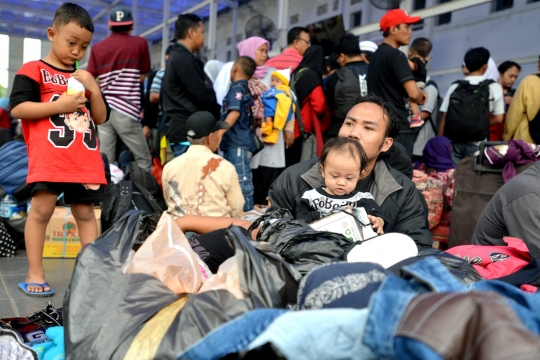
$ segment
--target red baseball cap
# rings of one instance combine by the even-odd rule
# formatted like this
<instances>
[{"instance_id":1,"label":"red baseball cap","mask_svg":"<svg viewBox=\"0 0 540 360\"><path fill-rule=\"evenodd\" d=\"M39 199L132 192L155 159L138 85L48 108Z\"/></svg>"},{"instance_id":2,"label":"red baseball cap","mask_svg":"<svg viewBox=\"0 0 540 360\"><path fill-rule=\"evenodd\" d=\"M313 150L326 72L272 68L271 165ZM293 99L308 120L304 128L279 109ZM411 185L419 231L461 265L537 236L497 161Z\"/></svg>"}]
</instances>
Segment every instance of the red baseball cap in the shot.
<instances>
[{"instance_id":1,"label":"red baseball cap","mask_svg":"<svg viewBox=\"0 0 540 360\"><path fill-rule=\"evenodd\" d=\"M399 25L400 24L412 24L416 23L421 20L421 16L415 16L413 17L409 16L407 12L401 9L394 9L389 11L381 18L380 23L380 27L383 32L387 31L390 27Z\"/></svg>"}]
</instances>

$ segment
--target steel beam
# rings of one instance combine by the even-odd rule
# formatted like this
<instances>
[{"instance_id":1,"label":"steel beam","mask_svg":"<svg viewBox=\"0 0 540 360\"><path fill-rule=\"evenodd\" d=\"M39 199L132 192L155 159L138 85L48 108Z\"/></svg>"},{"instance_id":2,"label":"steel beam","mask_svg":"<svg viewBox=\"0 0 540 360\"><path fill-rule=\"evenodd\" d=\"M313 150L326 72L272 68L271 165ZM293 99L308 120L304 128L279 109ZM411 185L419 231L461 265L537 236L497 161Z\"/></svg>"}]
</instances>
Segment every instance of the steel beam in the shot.
<instances>
[{"instance_id":1,"label":"steel beam","mask_svg":"<svg viewBox=\"0 0 540 360\"><path fill-rule=\"evenodd\" d=\"M217 7L218 3L217 0L210 0L209 21L208 20L209 30L208 43L209 43L207 47L208 51L208 59L211 60L215 58L216 50L216 42L217 20Z\"/></svg>"},{"instance_id":2,"label":"steel beam","mask_svg":"<svg viewBox=\"0 0 540 360\"><path fill-rule=\"evenodd\" d=\"M162 27L163 25L162 32L162 43L161 62L161 66L164 67L165 65L165 51L168 45L169 39L170 38L169 31L169 26L167 22L167 21L170 17L170 1L172 0L163 0L163 20Z\"/></svg>"}]
</instances>

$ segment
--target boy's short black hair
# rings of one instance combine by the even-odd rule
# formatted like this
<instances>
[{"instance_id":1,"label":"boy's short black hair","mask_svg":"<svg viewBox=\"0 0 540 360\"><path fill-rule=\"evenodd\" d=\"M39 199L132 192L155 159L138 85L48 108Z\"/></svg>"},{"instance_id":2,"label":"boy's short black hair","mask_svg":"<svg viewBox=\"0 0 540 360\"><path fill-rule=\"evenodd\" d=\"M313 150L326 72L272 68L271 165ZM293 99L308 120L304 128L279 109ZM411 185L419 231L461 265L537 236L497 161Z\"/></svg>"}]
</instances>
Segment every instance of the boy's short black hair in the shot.
<instances>
[{"instance_id":1,"label":"boy's short black hair","mask_svg":"<svg viewBox=\"0 0 540 360\"><path fill-rule=\"evenodd\" d=\"M257 67L255 60L250 57L246 56L240 56L235 62L235 63L248 78L251 78L255 72Z\"/></svg>"},{"instance_id":2,"label":"boy's short black hair","mask_svg":"<svg viewBox=\"0 0 540 360\"><path fill-rule=\"evenodd\" d=\"M56 11L53 20L53 26L60 27L66 25L71 22L73 22L83 28L84 28L94 34L94 28L91 16L89 14L85 9L78 5L71 3L63 3Z\"/></svg>"},{"instance_id":3,"label":"boy's short black hair","mask_svg":"<svg viewBox=\"0 0 540 360\"><path fill-rule=\"evenodd\" d=\"M410 51L415 53L419 55L420 57L425 58L429 56L432 50L432 44L427 38L421 37L420 38L416 38L411 44L410 49Z\"/></svg>"},{"instance_id":4,"label":"boy's short black hair","mask_svg":"<svg viewBox=\"0 0 540 360\"><path fill-rule=\"evenodd\" d=\"M487 49L482 47L474 48L467 51L464 58L465 66L471 73L479 70L483 65L487 65L490 57L490 53Z\"/></svg>"},{"instance_id":5,"label":"boy's short black hair","mask_svg":"<svg viewBox=\"0 0 540 360\"><path fill-rule=\"evenodd\" d=\"M324 167L326 162L327 156L332 152L336 152L348 156L353 159L359 161L360 165L359 169L360 173L364 170L367 165L367 156L360 142L356 139L345 137L338 137L330 139L326 142L322 150L319 160L320 165Z\"/></svg>"},{"instance_id":6,"label":"boy's short black hair","mask_svg":"<svg viewBox=\"0 0 540 360\"><path fill-rule=\"evenodd\" d=\"M515 67L519 70L517 71L521 71L521 66L517 63L513 61L505 61L499 65L498 70L500 74L503 74L510 69L510 68Z\"/></svg>"},{"instance_id":7,"label":"boy's short black hair","mask_svg":"<svg viewBox=\"0 0 540 360\"><path fill-rule=\"evenodd\" d=\"M301 33L305 32L309 34L309 32L307 28L303 27L292 27L294 28L290 29L287 35L287 37L288 45L292 45L296 39L298 39Z\"/></svg>"},{"instance_id":8,"label":"boy's short black hair","mask_svg":"<svg viewBox=\"0 0 540 360\"><path fill-rule=\"evenodd\" d=\"M358 37L352 34L346 34L341 36L340 36L335 44L334 49L336 56L343 54L350 57L357 56L361 54Z\"/></svg>"},{"instance_id":9,"label":"boy's short black hair","mask_svg":"<svg viewBox=\"0 0 540 360\"><path fill-rule=\"evenodd\" d=\"M175 34L177 39L184 39L187 37L189 29L197 30L201 26L202 20L199 16L193 14L187 13L189 14L183 14L179 15L176 21L175 26Z\"/></svg>"}]
</instances>

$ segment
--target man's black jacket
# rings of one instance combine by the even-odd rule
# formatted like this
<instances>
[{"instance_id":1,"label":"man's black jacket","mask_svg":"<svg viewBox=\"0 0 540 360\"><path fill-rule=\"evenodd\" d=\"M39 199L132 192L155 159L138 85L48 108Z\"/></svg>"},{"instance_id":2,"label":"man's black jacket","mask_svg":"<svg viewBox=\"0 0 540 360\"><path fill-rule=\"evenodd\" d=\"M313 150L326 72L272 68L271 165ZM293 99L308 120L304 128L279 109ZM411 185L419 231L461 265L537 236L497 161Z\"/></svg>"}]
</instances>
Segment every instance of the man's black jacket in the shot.
<instances>
[{"instance_id":1,"label":"man's black jacket","mask_svg":"<svg viewBox=\"0 0 540 360\"><path fill-rule=\"evenodd\" d=\"M212 83L206 76L204 72L204 65L202 61L188 50L183 44L177 42L171 50L166 66L166 70L162 82L162 90L161 92L163 109L168 127L169 142L182 142L187 141L185 125L188 117L194 113L201 111L209 111L213 113L216 118L219 118L219 106L216 101L216 98Z\"/></svg>"}]
</instances>

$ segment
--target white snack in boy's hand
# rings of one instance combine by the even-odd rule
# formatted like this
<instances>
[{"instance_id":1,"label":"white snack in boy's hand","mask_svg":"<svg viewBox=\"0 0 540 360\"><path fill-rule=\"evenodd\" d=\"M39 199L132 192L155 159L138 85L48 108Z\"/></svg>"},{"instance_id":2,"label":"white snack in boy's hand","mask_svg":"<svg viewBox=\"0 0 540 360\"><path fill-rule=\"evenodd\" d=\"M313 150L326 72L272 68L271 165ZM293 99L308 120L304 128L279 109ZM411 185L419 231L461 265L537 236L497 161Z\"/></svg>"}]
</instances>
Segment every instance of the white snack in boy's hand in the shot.
<instances>
[{"instance_id":1,"label":"white snack in boy's hand","mask_svg":"<svg viewBox=\"0 0 540 360\"><path fill-rule=\"evenodd\" d=\"M85 97L85 92L86 90L83 84L79 81L73 77L70 77L67 82L67 94L68 96L74 94L82 93L82 97Z\"/></svg>"}]
</instances>

